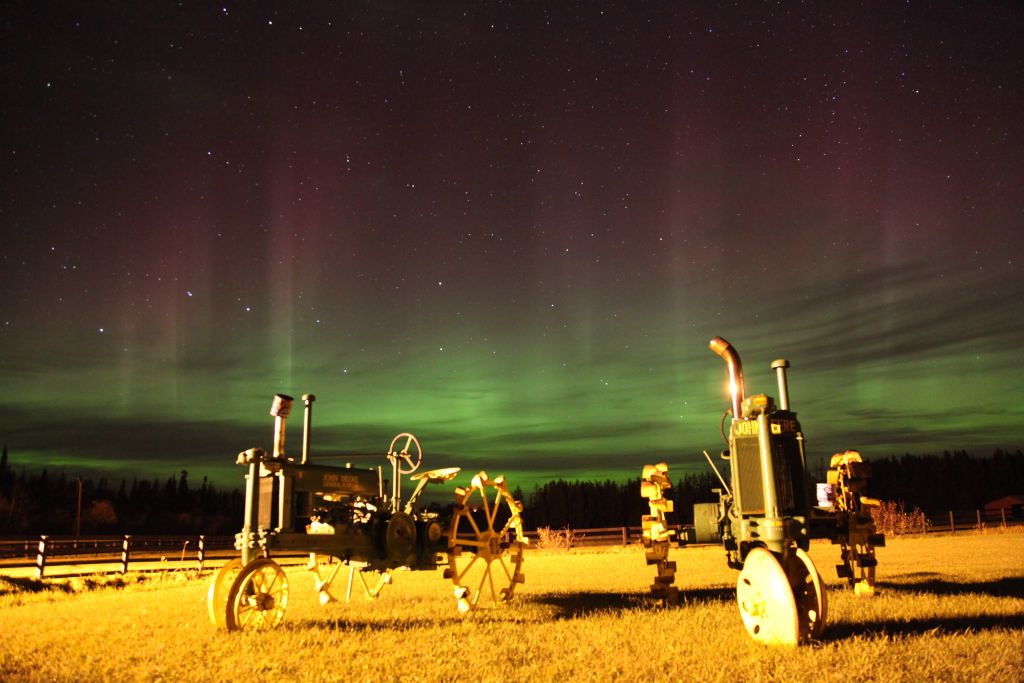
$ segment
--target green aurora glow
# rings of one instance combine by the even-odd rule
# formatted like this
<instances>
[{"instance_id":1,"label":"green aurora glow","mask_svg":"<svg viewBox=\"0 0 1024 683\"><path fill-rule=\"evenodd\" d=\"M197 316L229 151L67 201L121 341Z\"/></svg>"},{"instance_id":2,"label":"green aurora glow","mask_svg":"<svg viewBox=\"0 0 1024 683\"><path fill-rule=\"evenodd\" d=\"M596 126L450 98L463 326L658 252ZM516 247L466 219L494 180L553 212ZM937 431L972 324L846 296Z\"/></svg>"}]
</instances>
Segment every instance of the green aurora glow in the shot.
<instances>
[{"instance_id":1,"label":"green aurora glow","mask_svg":"<svg viewBox=\"0 0 1024 683\"><path fill-rule=\"evenodd\" d=\"M255 8L220 10L120 7L118 11L13 8L9 104L0 257L0 434L14 465L108 476L167 476L182 469L221 483L239 483L238 451L271 443L271 395L315 393L314 452L383 453L394 434L410 430L422 439L428 467L486 468L524 487L554 478L622 479L663 458L677 471L703 469L702 449L720 449L719 420L727 405L725 366L706 346L715 334L731 340L744 358L748 393L776 393L770 362L788 358L792 404L807 434L812 463L850 447L873 457L964 448L979 455L1024 444L1024 279L1021 275L1024 179L1019 8L987 6L950 16L898 5L850 12L834 22L793 20L768 7L672 9L653 19L638 7L581 18L568 11L507 8L453 15L421 6L368 11L279 10L271 26ZM288 445L296 450L302 421L293 418Z\"/></svg>"}]
</instances>

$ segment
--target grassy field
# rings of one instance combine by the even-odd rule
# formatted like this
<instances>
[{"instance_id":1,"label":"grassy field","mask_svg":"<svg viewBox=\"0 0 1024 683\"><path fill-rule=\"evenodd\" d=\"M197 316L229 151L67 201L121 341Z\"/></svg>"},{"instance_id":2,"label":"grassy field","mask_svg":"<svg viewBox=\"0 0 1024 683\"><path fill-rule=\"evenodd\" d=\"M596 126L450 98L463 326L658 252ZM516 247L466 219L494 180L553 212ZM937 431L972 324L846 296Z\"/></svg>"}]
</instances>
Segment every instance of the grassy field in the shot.
<instances>
[{"instance_id":1,"label":"grassy field","mask_svg":"<svg viewBox=\"0 0 1024 683\"><path fill-rule=\"evenodd\" d=\"M290 569L291 597L283 626L267 634L219 633L207 622L206 583L180 574L69 593L51 590L30 593L32 582L0 582L0 680L339 680L514 680L856 681L1022 681L1024 669L1024 533L895 539L879 552L880 595L861 601L835 581L836 548L826 543L812 545L811 555L829 585L829 626L821 643L795 649L772 649L754 644L743 629L734 598L735 572L727 568L720 547L674 550L684 604L667 608L656 607L645 595L653 574L637 547L600 552L528 553L524 567L527 583L508 610L459 616L448 583L436 572L402 572L375 602L355 595L351 604L318 605L311 573Z\"/></svg>"}]
</instances>

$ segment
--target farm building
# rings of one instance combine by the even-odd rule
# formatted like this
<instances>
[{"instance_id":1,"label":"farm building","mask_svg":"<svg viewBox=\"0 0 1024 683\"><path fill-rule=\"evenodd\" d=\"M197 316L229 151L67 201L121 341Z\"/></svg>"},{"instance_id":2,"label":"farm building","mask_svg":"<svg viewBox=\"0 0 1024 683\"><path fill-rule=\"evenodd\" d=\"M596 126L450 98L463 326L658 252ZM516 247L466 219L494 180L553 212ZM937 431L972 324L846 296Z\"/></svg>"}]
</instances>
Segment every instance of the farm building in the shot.
<instances>
[{"instance_id":1,"label":"farm building","mask_svg":"<svg viewBox=\"0 0 1024 683\"><path fill-rule=\"evenodd\" d=\"M1024 495L1008 495L985 504L984 508L986 515L998 515L1004 509L1006 518L1013 518L1017 519L1024 518Z\"/></svg>"}]
</instances>

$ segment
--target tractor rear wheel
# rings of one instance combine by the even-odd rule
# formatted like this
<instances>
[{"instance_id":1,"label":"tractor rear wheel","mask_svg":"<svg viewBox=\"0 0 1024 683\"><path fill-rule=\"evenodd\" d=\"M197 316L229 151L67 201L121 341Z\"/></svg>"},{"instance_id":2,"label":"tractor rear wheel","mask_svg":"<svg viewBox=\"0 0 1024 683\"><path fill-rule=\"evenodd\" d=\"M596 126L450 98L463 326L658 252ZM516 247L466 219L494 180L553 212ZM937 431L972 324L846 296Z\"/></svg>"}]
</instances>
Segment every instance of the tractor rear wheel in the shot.
<instances>
[{"instance_id":1,"label":"tractor rear wheel","mask_svg":"<svg viewBox=\"0 0 1024 683\"><path fill-rule=\"evenodd\" d=\"M456 488L456 508L449 531L448 565L444 577L452 580L459 610L464 613L488 603L493 607L512 599L516 585L525 581L522 570L523 552L526 542L522 532L521 502L515 500L509 491L502 475L492 481L484 471L474 476L470 488Z\"/></svg>"}]
</instances>

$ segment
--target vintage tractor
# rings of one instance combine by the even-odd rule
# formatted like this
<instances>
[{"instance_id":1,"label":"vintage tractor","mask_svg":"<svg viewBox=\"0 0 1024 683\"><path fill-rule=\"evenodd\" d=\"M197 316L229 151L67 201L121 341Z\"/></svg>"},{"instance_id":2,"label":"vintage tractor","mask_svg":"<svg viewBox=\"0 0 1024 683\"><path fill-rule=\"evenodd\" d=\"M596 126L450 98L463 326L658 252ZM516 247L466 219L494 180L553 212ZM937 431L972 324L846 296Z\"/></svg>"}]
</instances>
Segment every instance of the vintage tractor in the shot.
<instances>
[{"instance_id":1,"label":"vintage tractor","mask_svg":"<svg viewBox=\"0 0 1024 683\"><path fill-rule=\"evenodd\" d=\"M247 467L244 524L235 544L241 555L215 573L208 594L209 617L216 626L230 630L256 630L276 627L282 621L289 596L287 574L273 558L277 554L309 553L308 569L316 573L315 585L322 605L337 599L333 586L341 566L349 568L345 597L350 598L355 576L369 598L393 581L393 569L434 570L445 563L444 577L453 582L458 609L463 613L485 604L502 605L512 598L517 584L523 582L522 504L513 498L503 477L489 478L485 471L473 476L469 487L456 487L453 505L416 506L426 485L448 482L457 476L461 468L438 469L414 474L424 458L418 439L408 432L395 436L385 457L391 466L390 486L381 465L371 469L313 464L310 458L312 395L302 396L305 407L301 461L285 455L285 427L294 399L280 394L275 397L269 414L275 418L274 444L271 453L256 447L240 453L237 462ZM411 474L418 486L403 505L400 477ZM378 573L376 581L366 582L365 572Z\"/></svg>"},{"instance_id":2,"label":"vintage tractor","mask_svg":"<svg viewBox=\"0 0 1024 683\"><path fill-rule=\"evenodd\" d=\"M722 419L722 434L728 448L720 456L730 464L730 487L705 450L704 454L722 485L717 504L711 504L711 524L701 524L701 505L695 512L696 542L721 541L730 567L741 570L737 584L737 600L744 625L755 640L768 644L795 644L820 637L827 620L826 587L807 553L811 538L826 538L841 546L841 561L836 573L850 583L859 597L875 594L875 547L884 546L884 535L877 533L869 510L879 502L863 496L870 476L869 467L854 450L832 456L826 484L815 487L807 471L804 437L794 412L790 411L786 373L789 363L781 359L771 363L777 375L779 403L763 393L746 397L739 353L727 341L716 336L708 346L726 361L732 402ZM667 464L660 463L643 468L642 495L648 499L651 514L643 517L643 540L648 564L658 565L652 593L668 603L679 597L674 582L676 563L667 559L674 531L669 528L665 514L673 511L673 502L664 495L670 487ZM724 421L731 411L732 419L728 437L724 434Z\"/></svg>"}]
</instances>

